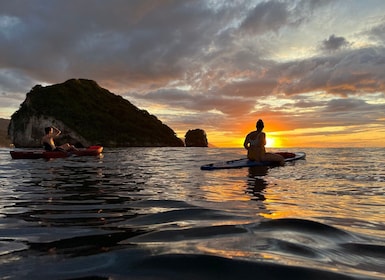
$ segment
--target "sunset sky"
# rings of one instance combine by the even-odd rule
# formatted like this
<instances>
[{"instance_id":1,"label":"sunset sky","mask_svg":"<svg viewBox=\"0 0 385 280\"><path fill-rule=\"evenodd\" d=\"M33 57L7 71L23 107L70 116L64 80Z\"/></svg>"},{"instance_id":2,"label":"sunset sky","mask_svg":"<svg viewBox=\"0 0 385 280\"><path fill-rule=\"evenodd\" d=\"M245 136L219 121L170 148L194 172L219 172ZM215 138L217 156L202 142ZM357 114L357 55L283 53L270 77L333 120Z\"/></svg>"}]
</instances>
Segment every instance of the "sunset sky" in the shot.
<instances>
[{"instance_id":1,"label":"sunset sky","mask_svg":"<svg viewBox=\"0 0 385 280\"><path fill-rule=\"evenodd\" d=\"M0 0L0 118L9 118L24 100L27 92L36 84L47 85L61 83L71 78L82 78L94 80L101 86L124 97L138 107L155 115L183 138L188 129L202 128L206 131L209 142L218 147L242 147L244 135L255 128L255 122L260 118L264 120L269 146L282 147L356 147L385 146L385 1L381 0L290 0L285 1L199 0L186 1L178 0L79 0L75 1L57 0Z\"/></svg>"}]
</instances>

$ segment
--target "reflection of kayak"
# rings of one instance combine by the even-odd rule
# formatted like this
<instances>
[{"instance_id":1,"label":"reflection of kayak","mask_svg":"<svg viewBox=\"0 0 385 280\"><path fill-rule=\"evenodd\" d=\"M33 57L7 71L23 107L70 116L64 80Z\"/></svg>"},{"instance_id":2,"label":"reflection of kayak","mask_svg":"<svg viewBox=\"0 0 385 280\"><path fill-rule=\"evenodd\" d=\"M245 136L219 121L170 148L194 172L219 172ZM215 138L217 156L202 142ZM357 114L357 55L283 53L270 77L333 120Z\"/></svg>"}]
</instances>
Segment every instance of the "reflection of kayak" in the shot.
<instances>
[{"instance_id":1,"label":"reflection of kayak","mask_svg":"<svg viewBox=\"0 0 385 280\"><path fill-rule=\"evenodd\" d=\"M89 147L84 149L80 149L76 151L64 152L66 151L59 151L29 150L20 150L10 151L11 157L14 159L32 159L47 158L45 159L52 158L63 158L68 157L73 155L76 156L96 156L100 154L103 150L103 146L91 146Z\"/></svg>"},{"instance_id":2,"label":"reflection of kayak","mask_svg":"<svg viewBox=\"0 0 385 280\"><path fill-rule=\"evenodd\" d=\"M239 168L243 167L264 166L276 166L278 162L274 162L264 161L260 162L248 160L247 158L242 158L244 159L231 160L229 161L219 162L208 164L201 166L201 170L207 170L224 169ZM288 153L290 152L278 152L275 154L279 154L281 155L285 158L285 162L288 162L297 160L301 159L305 159L306 155L304 152Z\"/></svg>"}]
</instances>

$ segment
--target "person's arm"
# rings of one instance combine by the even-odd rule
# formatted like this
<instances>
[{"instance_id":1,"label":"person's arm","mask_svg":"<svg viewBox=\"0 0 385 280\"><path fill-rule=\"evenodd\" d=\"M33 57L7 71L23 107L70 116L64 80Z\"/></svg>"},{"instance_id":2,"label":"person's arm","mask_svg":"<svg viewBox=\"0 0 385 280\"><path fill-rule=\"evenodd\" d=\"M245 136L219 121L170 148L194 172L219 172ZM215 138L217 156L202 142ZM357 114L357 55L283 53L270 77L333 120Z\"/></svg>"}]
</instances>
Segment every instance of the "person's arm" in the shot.
<instances>
[{"instance_id":1,"label":"person's arm","mask_svg":"<svg viewBox=\"0 0 385 280\"><path fill-rule=\"evenodd\" d=\"M52 132L56 135L54 135L55 137L61 134L61 131L57 128L53 126L52 127L54 131Z\"/></svg>"},{"instance_id":2,"label":"person's arm","mask_svg":"<svg viewBox=\"0 0 385 280\"><path fill-rule=\"evenodd\" d=\"M248 150L249 146L249 135L247 135L244 142L244 148Z\"/></svg>"},{"instance_id":3,"label":"person's arm","mask_svg":"<svg viewBox=\"0 0 385 280\"><path fill-rule=\"evenodd\" d=\"M266 134L263 132L261 133L263 146L267 145L266 144Z\"/></svg>"}]
</instances>

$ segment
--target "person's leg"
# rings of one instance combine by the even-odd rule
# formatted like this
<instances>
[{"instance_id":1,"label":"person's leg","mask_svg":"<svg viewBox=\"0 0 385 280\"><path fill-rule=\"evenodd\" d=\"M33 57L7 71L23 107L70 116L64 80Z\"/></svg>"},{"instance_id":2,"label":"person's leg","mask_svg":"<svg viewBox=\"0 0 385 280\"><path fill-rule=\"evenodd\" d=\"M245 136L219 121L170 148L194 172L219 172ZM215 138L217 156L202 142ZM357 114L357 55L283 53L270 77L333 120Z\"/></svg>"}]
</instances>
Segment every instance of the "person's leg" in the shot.
<instances>
[{"instance_id":1,"label":"person's leg","mask_svg":"<svg viewBox=\"0 0 385 280\"><path fill-rule=\"evenodd\" d=\"M58 147L61 149L65 151L70 151L71 150L71 146L67 143L64 144Z\"/></svg>"},{"instance_id":2,"label":"person's leg","mask_svg":"<svg viewBox=\"0 0 385 280\"><path fill-rule=\"evenodd\" d=\"M271 153L266 153L263 158L263 161L269 161L278 162L282 167L285 164L284 157L280 156L282 155Z\"/></svg>"},{"instance_id":3,"label":"person's leg","mask_svg":"<svg viewBox=\"0 0 385 280\"><path fill-rule=\"evenodd\" d=\"M256 161L257 159L257 154L255 149L248 149L247 154L247 158L252 161Z\"/></svg>"}]
</instances>

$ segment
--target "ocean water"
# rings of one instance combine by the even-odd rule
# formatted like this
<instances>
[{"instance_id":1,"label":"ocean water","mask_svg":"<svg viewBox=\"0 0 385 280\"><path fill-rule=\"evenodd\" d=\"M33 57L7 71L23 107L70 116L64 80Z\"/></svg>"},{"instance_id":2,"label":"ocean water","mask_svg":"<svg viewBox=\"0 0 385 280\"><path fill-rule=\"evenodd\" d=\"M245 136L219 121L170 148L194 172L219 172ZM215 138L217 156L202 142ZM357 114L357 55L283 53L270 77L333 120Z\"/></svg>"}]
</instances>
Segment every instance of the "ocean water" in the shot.
<instances>
[{"instance_id":1,"label":"ocean water","mask_svg":"<svg viewBox=\"0 0 385 280\"><path fill-rule=\"evenodd\" d=\"M290 163L283 167L259 167L230 170L201 171L200 166L211 162L242 158L245 152L240 149L194 148L126 148L122 149L105 149L101 157L74 157L50 160L12 160L8 149L0 149L0 279L238 279L385 279L385 149L368 148L364 149L286 149L281 151L304 151L307 155L306 159Z\"/></svg>"}]
</instances>

